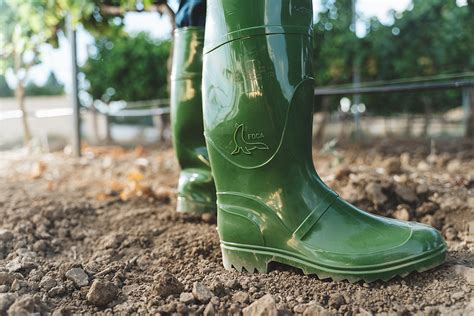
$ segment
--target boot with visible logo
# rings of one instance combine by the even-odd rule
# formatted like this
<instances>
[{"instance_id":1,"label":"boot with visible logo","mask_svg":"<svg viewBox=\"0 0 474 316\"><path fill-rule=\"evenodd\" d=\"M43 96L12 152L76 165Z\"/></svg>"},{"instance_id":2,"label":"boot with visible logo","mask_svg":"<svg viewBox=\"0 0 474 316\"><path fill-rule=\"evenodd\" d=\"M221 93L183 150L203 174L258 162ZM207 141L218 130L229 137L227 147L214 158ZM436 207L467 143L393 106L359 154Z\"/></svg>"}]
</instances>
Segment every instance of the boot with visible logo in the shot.
<instances>
[{"instance_id":1,"label":"boot with visible logo","mask_svg":"<svg viewBox=\"0 0 474 316\"><path fill-rule=\"evenodd\" d=\"M181 212L200 213L216 211L216 196L214 183L211 171L203 131L201 82L202 78L202 58L204 34L204 27L184 27L175 30L172 73L171 78L171 121L174 146L181 169L177 192L177 210Z\"/></svg>"},{"instance_id":2,"label":"boot with visible logo","mask_svg":"<svg viewBox=\"0 0 474 316\"><path fill-rule=\"evenodd\" d=\"M312 116L314 92L312 72L312 48L311 44L313 12L311 0L278 0L266 1L244 0L209 0L208 5L204 55L203 78L204 123L207 146L217 190L218 226L224 266L241 270L266 272L269 262L277 262L300 268L306 273L336 280L364 281L388 280L397 275L404 276L413 271L424 271L443 263L446 255L446 245L439 232L427 225L375 216L359 209L343 200L322 181L315 170L312 159Z\"/></svg>"}]
</instances>

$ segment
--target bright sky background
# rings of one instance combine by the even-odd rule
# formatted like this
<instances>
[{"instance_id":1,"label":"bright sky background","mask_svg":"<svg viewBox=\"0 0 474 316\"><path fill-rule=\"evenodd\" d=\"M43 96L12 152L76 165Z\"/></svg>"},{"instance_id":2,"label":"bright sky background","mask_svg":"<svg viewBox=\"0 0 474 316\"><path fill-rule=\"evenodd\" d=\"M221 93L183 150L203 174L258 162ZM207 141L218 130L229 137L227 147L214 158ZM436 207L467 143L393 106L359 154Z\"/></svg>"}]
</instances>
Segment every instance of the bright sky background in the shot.
<instances>
[{"instance_id":1,"label":"bright sky background","mask_svg":"<svg viewBox=\"0 0 474 316\"><path fill-rule=\"evenodd\" d=\"M45 46L42 52L42 59L43 63L31 69L30 79L41 85L46 79L50 71L53 70L59 80L65 84L68 91L71 82L70 73L71 65L69 44L63 37L60 41L60 49L54 49ZM160 17L155 13L128 13L125 17L125 30L130 33L134 33L142 31L150 32L154 38L162 38L170 36L170 25L167 16ZM390 10L403 11L411 5L411 0L358 0L357 7L358 14L363 17L377 16L384 24L392 24L388 14ZM78 59L79 65L83 65L87 57L88 45L93 44L93 38L81 28L78 31ZM315 12L320 11L320 0L313 0ZM359 25L357 29L359 35L363 35L363 26ZM11 75L7 74L8 81L12 84ZM171 4L175 10L176 3Z\"/></svg>"}]
</instances>

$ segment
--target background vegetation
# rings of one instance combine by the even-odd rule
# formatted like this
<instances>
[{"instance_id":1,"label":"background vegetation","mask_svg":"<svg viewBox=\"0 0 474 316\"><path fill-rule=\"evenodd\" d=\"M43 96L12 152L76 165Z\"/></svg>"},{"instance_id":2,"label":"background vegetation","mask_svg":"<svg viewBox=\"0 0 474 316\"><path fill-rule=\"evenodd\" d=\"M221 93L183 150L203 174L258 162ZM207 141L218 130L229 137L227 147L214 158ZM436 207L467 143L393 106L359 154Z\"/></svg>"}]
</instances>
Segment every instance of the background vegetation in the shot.
<instances>
[{"instance_id":1,"label":"background vegetation","mask_svg":"<svg viewBox=\"0 0 474 316\"><path fill-rule=\"evenodd\" d=\"M53 76L47 82L48 88L40 88L27 81L29 69L40 62L39 47L44 44L57 45L59 34L66 34L67 29L81 23L95 38L89 59L81 70L85 76L84 90L95 100L101 100L107 103L116 100L130 101L163 98L168 96L168 77L171 45L170 41L155 41L145 34L131 35L123 31L125 13L131 11L153 11L159 14L167 14L174 24L174 13L165 0L60 0L54 1L36 0L17 2L12 0L0 1L0 24L2 28L0 35L0 76L8 69L14 74L17 84L14 91L23 112L25 95L63 93L63 89ZM434 76L438 78L455 73L473 73L474 67L474 0L466 0L466 5L458 6L455 0L413 0L410 8L404 12L391 12L391 25L384 25L377 18L359 19L365 26L365 36L358 38L355 33L351 0L321 0L322 9L316 16L314 31L314 47L313 64L317 86L348 84L353 81L354 68L360 68L361 82L386 81L425 76ZM388 115L402 113L424 113L429 115L433 112L445 110L462 104L460 90L439 92L378 95L363 95L361 102L365 103L369 113ZM316 110L326 112L338 110L340 96L316 98ZM6 96L13 94L6 84L4 78L0 77L0 94Z\"/></svg>"}]
</instances>

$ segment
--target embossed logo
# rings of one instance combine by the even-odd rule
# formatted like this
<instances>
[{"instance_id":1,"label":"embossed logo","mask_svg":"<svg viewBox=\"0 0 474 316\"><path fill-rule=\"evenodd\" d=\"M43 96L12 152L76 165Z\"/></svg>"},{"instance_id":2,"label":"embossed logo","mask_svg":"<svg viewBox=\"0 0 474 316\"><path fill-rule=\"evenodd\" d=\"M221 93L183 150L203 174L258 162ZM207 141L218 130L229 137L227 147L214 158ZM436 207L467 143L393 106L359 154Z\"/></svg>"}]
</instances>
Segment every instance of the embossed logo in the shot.
<instances>
[{"instance_id":1,"label":"embossed logo","mask_svg":"<svg viewBox=\"0 0 474 316\"><path fill-rule=\"evenodd\" d=\"M235 148L231 154L236 155L242 152L243 154L251 155L253 150L259 149L262 150L268 150L269 148L265 143L261 142L247 141L249 140L262 139L264 138L264 134L260 132L256 133L249 133L245 138L244 129L244 124L236 124L235 127L234 138Z\"/></svg>"}]
</instances>

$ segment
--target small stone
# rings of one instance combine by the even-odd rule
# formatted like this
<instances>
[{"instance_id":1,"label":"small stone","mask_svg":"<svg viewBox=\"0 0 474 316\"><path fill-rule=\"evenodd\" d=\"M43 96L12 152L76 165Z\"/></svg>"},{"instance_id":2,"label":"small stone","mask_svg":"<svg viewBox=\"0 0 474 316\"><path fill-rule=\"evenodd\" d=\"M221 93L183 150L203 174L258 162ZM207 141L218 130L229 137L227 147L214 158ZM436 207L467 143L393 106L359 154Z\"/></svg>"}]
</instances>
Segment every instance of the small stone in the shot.
<instances>
[{"instance_id":1,"label":"small stone","mask_svg":"<svg viewBox=\"0 0 474 316\"><path fill-rule=\"evenodd\" d=\"M63 295L66 291L65 287L63 285L59 285L52 288L48 291L48 295L51 297L55 297Z\"/></svg>"},{"instance_id":2,"label":"small stone","mask_svg":"<svg viewBox=\"0 0 474 316\"><path fill-rule=\"evenodd\" d=\"M447 240L450 241L456 240L458 236L458 234L457 230L453 227L447 227L449 228L445 229L444 234Z\"/></svg>"},{"instance_id":3,"label":"small stone","mask_svg":"<svg viewBox=\"0 0 474 316\"><path fill-rule=\"evenodd\" d=\"M176 312L182 314L187 314L189 309L188 308L184 303L177 303L176 308Z\"/></svg>"},{"instance_id":4,"label":"small stone","mask_svg":"<svg viewBox=\"0 0 474 316\"><path fill-rule=\"evenodd\" d=\"M180 294L180 299L179 297L180 302L184 303L185 304L190 304L194 302L194 297L192 293L188 292L184 292Z\"/></svg>"},{"instance_id":5,"label":"small stone","mask_svg":"<svg viewBox=\"0 0 474 316\"><path fill-rule=\"evenodd\" d=\"M418 170L422 171L426 171L430 170L431 167L426 161L422 160L418 163L417 168Z\"/></svg>"},{"instance_id":6,"label":"small stone","mask_svg":"<svg viewBox=\"0 0 474 316\"><path fill-rule=\"evenodd\" d=\"M164 305L159 308L159 310L161 313L170 314L176 312L177 304L173 302Z\"/></svg>"},{"instance_id":7,"label":"small stone","mask_svg":"<svg viewBox=\"0 0 474 316\"><path fill-rule=\"evenodd\" d=\"M241 315L241 309L238 304L233 303L233 304L230 305L229 310L229 314L234 315Z\"/></svg>"},{"instance_id":8,"label":"small stone","mask_svg":"<svg viewBox=\"0 0 474 316\"><path fill-rule=\"evenodd\" d=\"M212 296L212 292L205 286L201 283L196 281L193 285L192 293L195 299L199 301L199 302L206 303L210 300Z\"/></svg>"},{"instance_id":9,"label":"small stone","mask_svg":"<svg viewBox=\"0 0 474 316\"><path fill-rule=\"evenodd\" d=\"M215 314L215 312L213 304L209 302L204 310L203 315L206 316L214 316Z\"/></svg>"},{"instance_id":10,"label":"small stone","mask_svg":"<svg viewBox=\"0 0 474 316\"><path fill-rule=\"evenodd\" d=\"M19 291L23 286L24 288L24 281L21 281L17 279L15 279L12 284L11 286L11 290L17 292L15 291Z\"/></svg>"},{"instance_id":11,"label":"small stone","mask_svg":"<svg viewBox=\"0 0 474 316\"><path fill-rule=\"evenodd\" d=\"M48 313L48 309L46 306L38 297L33 297L28 295L18 299L9 307L8 311L8 315L28 315L35 314L40 315Z\"/></svg>"},{"instance_id":12,"label":"small stone","mask_svg":"<svg viewBox=\"0 0 474 316\"><path fill-rule=\"evenodd\" d=\"M16 258L6 264L6 267L9 272L14 272L18 271L22 269L21 259L20 257L16 257Z\"/></svg>"},{"instance_id":13,"label":"small stone","mask_svg":"<svg viewBox=\"0 0 474 316\"><path fill-rule=\"evenodd\" d=\"M86 297L88 301L96 306L102 307L107 305L114 300L115 300L118 295L118 288L113 283L106 281L95 280L92 285L87 294Z\"/></svg>"},{"instance_id":14,"label":"small stone","mask_svg":"<svg viewBox=\"0 0 474 316\"><path fill-rule=\"evenodd\" d=\"M396 157L393 157L386 159L383 164L383 167L388 174L396 174L401 172L401 166L400 159Z\"/></svg>"},{"instance_id":15,"label":"small stone","mask_svg":"<svg viewBox=\"0 0 474 316\"><path fill-rule=\"evenodd\" d=\"M393 217L399 220L402 220L407 221L410 219L410 215L409 211L405 208L399 208L401 209L397 209L393 214Z\"/></svg>"},{"instance_id":16,"label":"small stone","mask_svg":"<svg viewBox=\"0 0 474 316\"><path fill-rule=\"evenodd\" d=\"M72 268L65 273L66 278L74 282L75 285L79 288L86 286L89 284L89 276L85 273L83 269L79 268Z\"/></svg>"},{"instance_id":17,"label":"small stone","mask_svg":"<svg viewBox=\"0 0 474 316\"><path fill-rule=\"evenodd\" d=\"M416 193L419 195L423 195L428 193L429 189L428 185L425 183L421 183L417 185L416 189Z\"/></svg>"},{"instance_id":18,"label":"small stone","mask_svg":"<svg viewBox=\"0 0 474 316\"><path fill-rule=\"evenodd\" d=\"M449 161L446 167L446 170L449 172L454 172L458 170L459 170L462 165L461 161L457 159L452 159L454 160Z\"/></svg>"},{"instance_id":19,"label":"small stone","mask_svg":"<svg viewBox=\"0 0 474 316\"><path fill-rule=\"evenodd\" d=\"M49 276L44 276L41 280L39 284L40 287L47 291L48 291L57 285L57 284L56 280Z\"/></svg>"},{"instance_id":20,"label":"small stone","mask_svg":"<svg viewBox=\"0 0 474 316\"><path fill-rule=\"evenodd\" d=\"M33 245L33 250L37 252L46 252L48 250L49 246L48 242L47 242L44 240L37 240Z\"/></svg>"},{"instance_id":21,"label":"small stone","mask_svg":"<svg viewBox=\"0 0 474 316\"><path fill-rule=\"evenodd\" d=\"M339 181L340 181L346 178L350 175L352 171L351 172L350 168L345 167L341 167L337 169L335 173L335 179Z\"/></svg>"},{"instance_id":22,"label":"small stone","mask_svg":"<svg viewBox=\"0 0 474 316\"><path fill-rule=\"evenodd\" d=\"M172 295L178 294L182 292L185 286L173 275L167 272L159 272L155 277L155 283L153 287L154 293L162 297L166 297Z\"/></svg>"},{"instance_id":23,"label":"small stone","mask_svg":"<svg viewBox=\"0 0 474 316\"><path fill-rule=\"evenodd\" d=\"M413 189L405 185L399 184L401 183L396 183L395 186L395 193L404 201L410 203L414 203L418 201L418 199Z\"/></svg>"},{"instance_id":24,"label":"small stone","mask_svg":"<svg viewBox=\"0 0 474 316\"><path fill-rule=\"evenodd\" d=\"M456 292L451 295L451 298L455 301L457 301L463 298L464 296L464 292L460 291L461 292Z\"/></svg>"},{"instance_id":25,"label":"small stone","mask_svg":"<svg viewBox=\"0 0 474 316\"><path fill-rule=\"evenodd\" d=\"M267 294L262 297L247 307L243 309L243 316L277 316L278 313L275 301L271 294Z\"/></svg>"},{"instance_id":26,"label":"small stone","mask_svg":"<svg viewBox=\"0 0 474 316\"><path fill-rule=\"evenodd\" d=\"M8 285L0 285L0 293L7 293L9 290L10 289Z\"/></svg>"},{"instance_id":27,"label":"small stone","mask_svg":"<svg viewBox=\"0 0 474 316\"><path fill-rule=\"evenodd\" d=\"M126 237L126 236L122 234L112 233L102 238L101 247L103 249L117 248L125 241Z\"/></svg>"},{"instance_id":28,"label":"small stone","mask_svg":"<svg viewBox=\"0 0 474 316\"><path fill-rule=\"evenodd\" d=\"M440 220L431 215L427 215L420 219L423 224L426 224L436 228L439 229L441 228L442 224Z\"/></svg>"},{"instance_id":29,"label":"small stone","mask_svg":"<svg viewBox=\"0 0 474 316\"><path fill-rule=\"evenodd\" d=\"M304 316L309 316L316 315L323 316L332 315L326 309L317 303L313 303L306 304L306 308L303 313Z\"/></svg>"},{"instance_id":30,"label":"small stone","mask_svg":"<svg viewBox=\"0 0 474 316\"><path fill-rule=\"evenodd\" d=\"M216 222L216 218L215 214L211 213L203 213L201 216L202 221L208 223L214 223Z\"/></svg>"},{"instance_id":31,"label":"small stone","mask_svg":"<svg viewBox=\"0 0 474 316\"><path fill-rule=\"evenodd\" d=\"M8 309L14 302L16 298L17 297L13 294L9 293L3 293L1 294L0 295L0 314L3 315L5 314Z\"/></svg>"},{"instance_id":32,"label":"small stone","mask_svg":"<svg viewBox=\"0 0 474 316\"><path fill-rule=\"evenodd\" d=\"M237 289L241 287L240 283L235 279L232 279L225 281L224 286L231 289Z\"/></svg>"},{"instance_id":33,"label":"small stone","mask_svg":"<svg viewBox=\"0 0 474 316\"><path fill-rule=\"evenodd\" d=\"M432 202L425 202L417 208L416 211L417 216L421 216L420 217L425 215L432 214L439 208L438 205Z\"/></svg>"},{"instance_id":34,"label":"small stone","mask_svg":"<svg viewBox=\"0 0 474 316\"><path fill-rule=\"evenodd\" d=\"M343 295L339 294L334 294L336 295L331 296L328 302L328 305L333 307L336 309L338 309L340 306L345 304L346 303Z\"/></svg>"},{"instance_id":35,"label":"small stone","mask_svg":"<svg viewBox=\"0 0 474 316\"><path fill-rule=\"evenodd\" d=\"M69 308L65 307L61 307L57 309L52 313L52 316L68 316L72 314L71 310Z\"/></svg>"},{"instance_id":36,"label":"small stone","mask_svg":"<svg viewBox=\"0 0 474 316\"><path fill-rule=\"evenodd\" d=\"M238 292L236 292L232 297L232 301L240 303L245 304L249 302L249 294L245 292L241 291Z\"/></svg>"},{"instance_id":37,"label":"small stone","mask_svg":"<svg viewBox=\"0 0 474 316\"><path fill-rule=\"evenodd\" d=\"M297 305L293 308L294 313L302 314L306 309L306 305L304 304L299 304Z\"/></svg>"},{"instance_id":38,"label":"small stone","mask_svg":"<svg viewBox=\"0 0 474 316\"><path fill-rule=\"evenodd\" d=\"M8 230L0 228L0 241L7 242L13 239L14 236L12 232Z\"/></svg>"},{"instance_id":39,"label":"small stone","mask_svg":"<svg viewBox=\"0 0 474 316\"><path fill-rule=\"evenodd\" d=\"M366 192L368 197L375 205L380 206L384 204L388 199L386 195L382 192L382 186L377 183L372 182L368 184L366 188Z\"/></svg>"},{"instance_id":40,"label":"small stone","mask_svg":"<svg viewBox=\"0 0 474 316\"><path fill-rule=\"evenodd\" d=\"M454 266L453 267L455 272L458 274L462 275L471 286L474 285L474 268L462 265L456 265Z\"/></svg>"},{"instance_id":41,"label":"small stone","mask_svg":"<svg viewBox=\"0 0 474 316\"><path fill-rule=\"evenodd\" d=\"M2 285L6 285L10 286L14 280L15 278L10 274L6 272L0 272L0 284Z\"/></svg>"}]
</instances>

